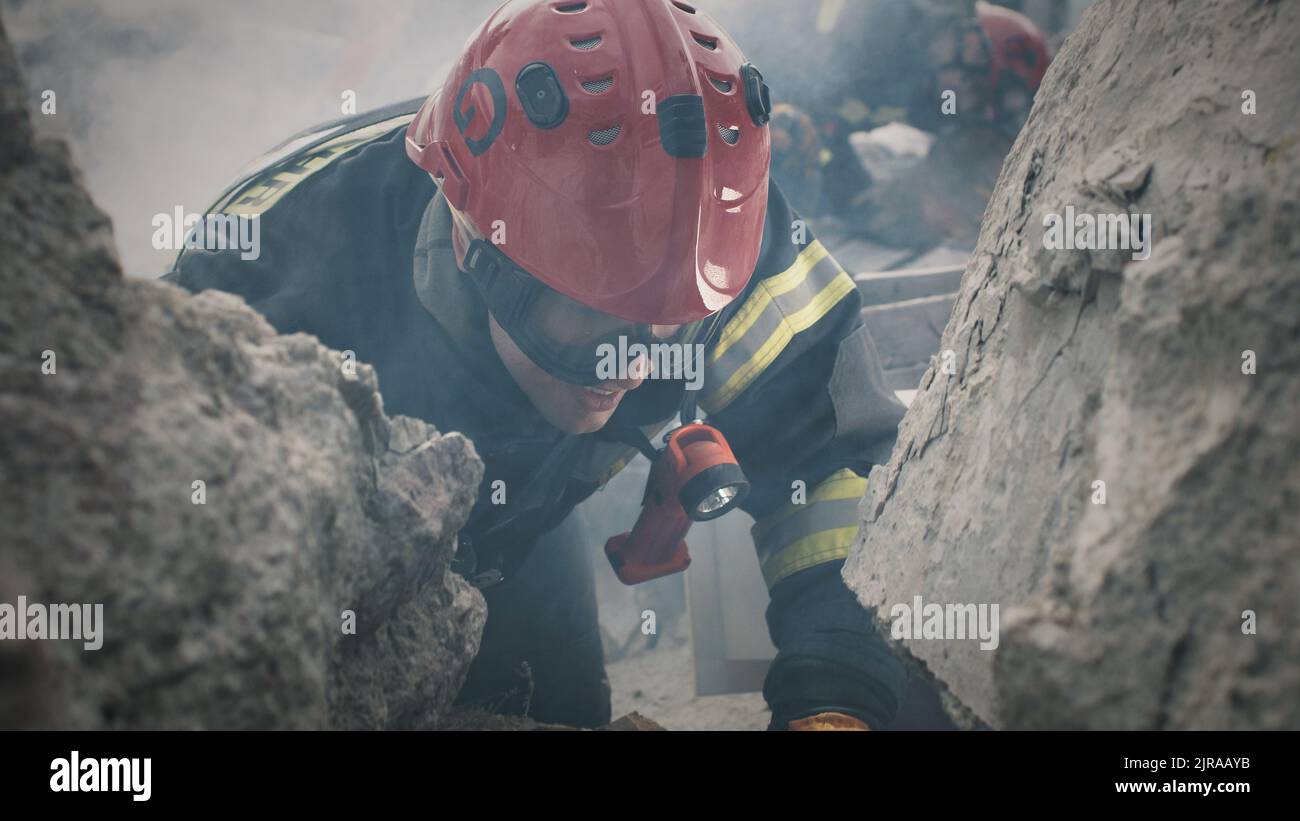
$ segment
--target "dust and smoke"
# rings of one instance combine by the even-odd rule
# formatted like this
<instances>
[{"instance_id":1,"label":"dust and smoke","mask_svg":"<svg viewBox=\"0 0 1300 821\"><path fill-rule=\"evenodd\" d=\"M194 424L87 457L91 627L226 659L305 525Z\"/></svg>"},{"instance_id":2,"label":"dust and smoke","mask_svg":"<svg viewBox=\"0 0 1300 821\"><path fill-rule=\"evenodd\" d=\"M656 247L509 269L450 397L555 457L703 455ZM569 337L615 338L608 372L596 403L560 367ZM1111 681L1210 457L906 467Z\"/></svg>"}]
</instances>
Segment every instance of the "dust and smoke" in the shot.
<instances>
[{"instance_id":1,"label":"dust and smoke","mask_svg":"<svg viewBox=\"0 0 1300 821\"><path fill-rule=\"evenodd\" d=\"M286 0L274 3L238 0L216 4L193 0L163 3L142 0L4 0L4 17L35 102L45 90L55 91L55 115L37 116L37 126L69 139L93 197L112 218L125 271L134 276L155 277L167 271L176 252L153 248L153 216L180 208L201 214L246 164L301 128L341 117L344 91L354 91L359 112L427 93L446 70L460 47L498 0L461 0L451 4L410 0Z\"/></svg>"}]
</instances>

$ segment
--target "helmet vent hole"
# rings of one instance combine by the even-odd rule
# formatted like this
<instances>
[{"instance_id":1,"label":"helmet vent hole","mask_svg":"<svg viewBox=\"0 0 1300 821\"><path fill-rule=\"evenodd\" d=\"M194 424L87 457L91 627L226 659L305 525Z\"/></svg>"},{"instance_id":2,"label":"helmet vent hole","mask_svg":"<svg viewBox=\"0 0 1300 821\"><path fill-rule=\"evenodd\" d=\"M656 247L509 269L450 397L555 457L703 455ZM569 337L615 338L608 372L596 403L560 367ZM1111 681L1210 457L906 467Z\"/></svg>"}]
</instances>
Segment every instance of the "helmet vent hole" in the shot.
<instances>
[{"instance_id":1,"label":"helmet vent hole","mask_svg":"<svg viewBox=\"0 0 1300 821\"><path fill-rule=\"evenodd\" d=\"M614 142L621 132L621 126L617 125L604 129L589 132L588 137L590 143L595 146L606 146Z\"/></svg>"},{"instance_id":2,"label":"helmet vent hole","mask_svg":"<svg viewBox=\"0 0 1300 821\"><path fill-rule=\"evenodd\" d=\"M740 138L740 128L733 126L725 126L719 123L716 126L719 137L728 145L736 145Z\"/></svg>"},{"instance_id":3,"label":"helmet vent hole","mask_svg":"<svg viewBox=\"0 0 1300 821\"><path fill-rule=\"evenodd\" d=\"M582 50L590 50L595 48L601 43L602 38L598 35L581 39L571 40L570 42L573 47Z\"/></svg>"},{"instance_id":4,"label":"helmet vent hole","mask_svg":"<svg viewBox=\"0 0 1300 821\"><path fill-rule=\"evenodd\" d=\"M708 50L717 50L718 46L718 41L716 38L712 38L696 33L692 32L692 36L697 43Z\"/></svg>"},{"instance_id":5,"label":"helmet vent hole","mask_svg":"<svg viewBox=\"0 0 1300 821\"><path fill-rule=\"evenodd\" d=\"M688 4L674 0L673 5L679 9L687 13L692 14L696 14L696 9Z\"/></svg>"},{"instance_id":6,"label":"helmet vent hole","mask_svg":"<svg viewBox=\"0 0 1300 821\"><path fill-rule=\"evenodd\" d=\"M733 89L733 84L729 81L711 77L709 77L711 84L719 91L725 94L730 94Z\"/></svg>"},{"instance_id":7,"label":"helmet vent hole","mask_svg":"<svg viewBox=\"0 0 1300 821\"><path fill-rule=\"evenodd\" d=\"M586 2L574 2L554 7L555 12L565 14L573 14L581 12L587 9L588 5Z\"/></svg>"},{"instance_id":8,"label":"helmet vent hole","mask_svg":"<svg viewBox=\"0 0 1300 821\"><path fill-rule=\"evenodd\" d=\"M582 88L586 91L593 94L602 94L609 90L612 86L614 81L612 75L598 79L585 81L581 82Z\"/></svg>"}]
</instances>

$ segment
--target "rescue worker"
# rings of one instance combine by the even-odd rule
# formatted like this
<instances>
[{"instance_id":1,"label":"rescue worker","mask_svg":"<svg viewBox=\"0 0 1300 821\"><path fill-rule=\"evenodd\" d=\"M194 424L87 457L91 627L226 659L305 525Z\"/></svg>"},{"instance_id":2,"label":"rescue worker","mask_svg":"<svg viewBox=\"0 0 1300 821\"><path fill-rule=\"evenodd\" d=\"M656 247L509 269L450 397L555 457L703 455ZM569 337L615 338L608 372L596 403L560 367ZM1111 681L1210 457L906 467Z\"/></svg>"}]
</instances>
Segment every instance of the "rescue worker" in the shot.
<instances>
[{"instance_id":1,"label":"rescue worker","mask_svg":"<svg viewBox=\"0 0 1300 821\"><path fill-rule=\"evenodd\" d=\"M1029 18L1017 11L981 0L974 4L974 15L966 18L950 18L926 46L931 69L927 82L915 96L909 108L909 119L913 125L939 133L964 126L983 125L999 130L1010 142L1018 134L1028 115L1034 96L1047 71L1050 55L1045 35ZM945 116L939 103L942 91L950 89L957 95L956 116Z\"/></svg>"},{"instance_id":2,"label":"rescue worker","mask_svg":"<svg viewBox=\"0 0 1300 821\"><path fill-rule=\"evenodd\" d=\"M992 189L983 169L992 164L994 176L1027 115L1050 60L1046 37L1026 15L982 0L829 0L805 5L776 0L725 0L743 23L750 56L775 67L767 74L779 104L799 107L773 123L775 177L790 193L794 205L810 216L831 216L860 225L863 216L910 225L929 212L940 212L931 222L966 213L971 209L927 200L924 209L894 208L881 215L867 192L876 181L860 166L849 135L899 121L939 135L938 148L954 158L943 170L980 166L977 183L953 182L951 188ZM814 168L822 171L824 194L806 181ZM812 121L818 139L808 138L805 120ZM955 95L947 108L942 95L949 90ZM874 238L897 245L893 234ZM976 228L984 200L975 209Z\"/></svg>"},{"instance_id":3,"label":"rescue worker","mask_svg":"<svg viewBox=\"0 0 1300 821\"><path fill-rule=\"evenodd\" d=\"M725 436L752 489L740 507L756 517L755 542L772 598L766 619L778 653L763 687L773 729L886 728L902 701L905 675L840 577L870 466L889 457L903 408L886 387L854 285L769 180L769 94L762 77L724 30L691 4L669 0L511 0L490 16L469 42L439 91L429 98L325 126L291 139L267 164L238 181L211 210L261 219L261 254L244 261L238 251L187 251L167 278L192 291L215 288L240 294L281 332L307 332L375 367L387 412L417 417L471 437L486 467L481 494L461 537L454 568L482 590L489 608L485 635L458 701L504 712L526 712L537 720L589 727L609 722L611 708L585 546L532 548L675 418L703 416ZM704 345L702 389L692 392L680 373L647 372L643 363L611 377L597 377L598 343L621 337L650 344Z\"/></svg>"},{"instance_id":4,"label":"rescue worker","mask_svg":"<svg viewBox=\"0 0 1300 821\"><path fill-rule=\"evenodd\" d=\"M1045 75L1050 60L1045 35L1024 14L985 2L976 2L973 18L951 18L926 47L933 69L909 109L909 123L937 135L925 159L889 179L875 181L863 199L858 224L869 237L886 244L922 250L943 243L973 247L979 235L983 215L1006 156L1029 113L1034 96ZM952 90L953 114L945 114L941 103L944 92Z\"/></svg>"}]
</instances>

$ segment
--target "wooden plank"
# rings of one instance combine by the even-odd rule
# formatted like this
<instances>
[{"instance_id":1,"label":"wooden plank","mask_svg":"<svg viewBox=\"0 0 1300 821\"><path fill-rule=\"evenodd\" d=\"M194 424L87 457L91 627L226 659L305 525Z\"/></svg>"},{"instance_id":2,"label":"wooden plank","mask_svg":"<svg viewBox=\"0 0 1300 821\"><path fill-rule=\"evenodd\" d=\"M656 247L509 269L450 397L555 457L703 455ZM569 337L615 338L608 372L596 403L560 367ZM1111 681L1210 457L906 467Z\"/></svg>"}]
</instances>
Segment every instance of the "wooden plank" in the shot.
<instances>
[{"instance_id":1,"label":"wooden plank","mask_svg":"<svg viewBox=\"0 0 1300 821\"><path fill-rule=\"evenodd\" d=\"M953 293L958 290L965 264L892 271L885 271L853 275L853 278L862 296L864 305L873 306L926 297Z\"/></svg>"},{"instance_id":2,"label":"wooden plank","mask_svg":"<svg viewBox=\"0 0 1300 821\"><path fill-rule=\"evenodd\" d=\"M883 368L888 371L928 363L930 357L938 351L941 336L952 310L956 294L950 293L863 308L862 315L881 358Z\"/></svg>"}]
</instances>

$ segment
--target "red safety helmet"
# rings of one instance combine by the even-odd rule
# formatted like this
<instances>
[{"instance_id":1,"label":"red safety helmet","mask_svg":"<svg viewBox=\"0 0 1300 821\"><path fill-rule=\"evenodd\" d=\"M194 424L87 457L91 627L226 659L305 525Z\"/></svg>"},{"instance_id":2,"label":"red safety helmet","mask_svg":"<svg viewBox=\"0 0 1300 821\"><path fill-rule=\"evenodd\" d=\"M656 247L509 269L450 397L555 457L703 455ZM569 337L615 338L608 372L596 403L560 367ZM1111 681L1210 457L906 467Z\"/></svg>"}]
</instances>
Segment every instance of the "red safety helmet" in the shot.
<instances>
[{"instance_id":1,"label":"red safety helmet","mask_svg":"<svg viewBox=\"0 0 1300 821\"><path fill-rule=\"evenodd\" d=\"M407 129L408 156L437 180L448 202L484 237L503 225L506 241L482 255L492 271L512 266L586 307L632 322L669 325L693 322L720 310L743 291L756 266L766 213L770 148L767 124L771 105L762 78L719 24L686 3L667 0L511 0L494 12L472 38L441 89L428 99Z\"/></svg>"},{"instance_id":2,"label":"red safety helmet","mask_svg":"<svg viewBox=\"0 0 1300 821\"><path fill-rule=\"evenodd\" d=\"M991 54L990 82L995 94L1010 84L1019 83L1032 95L1042 83L1050 61L1049 51L1044 33L1026 16L1011 9L979 0L976 4L976 19L989 42Z\"/></svg>"}]
</instances>

